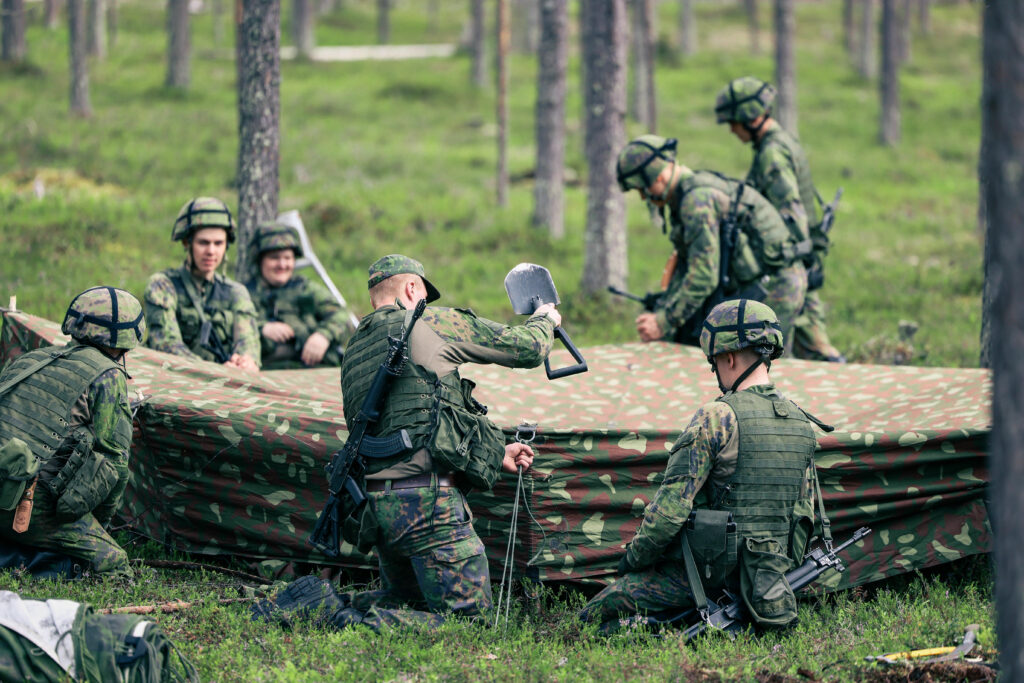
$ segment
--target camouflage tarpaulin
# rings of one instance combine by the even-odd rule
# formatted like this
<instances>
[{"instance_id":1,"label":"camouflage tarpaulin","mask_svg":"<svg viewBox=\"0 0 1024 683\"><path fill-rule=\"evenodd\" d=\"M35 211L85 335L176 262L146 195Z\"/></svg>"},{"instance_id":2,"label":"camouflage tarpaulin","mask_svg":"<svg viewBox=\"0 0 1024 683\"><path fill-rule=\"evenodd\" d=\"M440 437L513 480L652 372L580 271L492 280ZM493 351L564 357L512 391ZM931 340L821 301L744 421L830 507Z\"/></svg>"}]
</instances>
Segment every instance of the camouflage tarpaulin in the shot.
<instances>
[{"instance_id":1,"label":"camouflage tarpaulin","mask_svg":"<svg viewBox=\"0 0 1024 683\"><path fill-rule=\"evenodd\" d=\"M324 463L345 437L337 369L266 372L257 376L139 348L128 357L132 394L140 391L148 397L137 415L126 519L143 533L187 552L282 560L325 562L304 542L325 498ZM870 525L876 532L845 554L851 571L828 577L826 588L843 587L990 551L991 537L985 509L990 380L984 370L825 364L784 360L773 363L772 374L784 394L838 429L821 437L817 464L835 535L841 539L860 525ZM699 350L666 344L629 344L585 349L590 372L550 383L542 372L471 366L465 374L479 383L479 398L491 407L490 416L511 435L522 420L539 423L535 468L526 478L529 505L543 532L521 511L518 563L522 570L543 580L608 579L660 480L670 446L697 407L718 394L714 378ZM515 477L505 475L493 492L472 494L475 524L495 564L504 554ZM54 323L22 314L5 314L0 350L5 360L41 344L64 340ZM344 564L370 566L367 558L348 551ZM555 367L569 361L565 353L552 360Z\"/></svg>"}]
</instances>

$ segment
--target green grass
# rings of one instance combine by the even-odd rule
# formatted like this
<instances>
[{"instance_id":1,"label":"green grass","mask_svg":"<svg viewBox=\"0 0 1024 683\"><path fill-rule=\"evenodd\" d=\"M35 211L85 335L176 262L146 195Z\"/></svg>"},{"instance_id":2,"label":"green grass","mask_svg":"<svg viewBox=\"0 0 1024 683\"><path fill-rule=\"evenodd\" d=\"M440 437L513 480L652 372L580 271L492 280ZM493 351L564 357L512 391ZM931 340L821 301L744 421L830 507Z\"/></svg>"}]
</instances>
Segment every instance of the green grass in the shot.
<instances>
[{"instance_id":1,"label":"green grass","mask_svg":"<svg viewBox=\"0 0 1024 683\"><path fill-rule=\"evenodd\" d=\"M533 188L528 181L513 184L507 209L494 207L495 135L492 88L477 92L468 87L469 58L449 60L334 64L286 63L282 71L281 209L301 209L324 262L357 312L366 312L365 269L377 256L393 251L406 251L422 259L450 303L470 306L486 317L513 320L501 284L505 271L523 259L550 266L565 302L566 326L583 345L635 340L633 304L580 296L585 188L566 189L566 238L557 241L529 227ZM10 169L0 180L0 239L4 243L0 298L16 292L23 310L57 319L73 294L101 281L141 292L149 273L179 262L181 250L167 239L179 205L196 194L216 194L233 203L237 121L233 65L228 44L215 51L211 16L193 16L193 83L186 93L163 88L165 42L161 5L150 2L123 5L117 44L108 59L90 68L94 119L83 121L67 116L66 32L50 33L34 22L28 33L30 67L1 70L0 168ZM878 85L858 79L841 48L838 2L800 3L797 9L800 131L823 195L845 186L823 298L831 305L830 329L837 346L864 360L867 340L896 336L898 320L919 322L914 363L976 367L982 279L981 248L976 223L980 77L978 7L936 6L931 36L915 38L912 60L902 73L903 141L895 150L877 145ZM750 56L739 4L699 3L698 18L703 49L685 63L664 52L657 73L660 132L680 138L680 159L689 165L743 175L751 152L712 121L713 96L729 78L746 73L772 78L771 56ZM511 59L509 164L513 176L533 168L534 59L518 54ZM629 196L629 286L639 292L655 288L670 247L634 196ZM395 42L457 40L465 14L464 2L443 2L440 26L428 31L425 4L401 2L392 14ZM319 44L372 43L375 39L372 2L348 2L344 11L319 21ZM577 50L573 50L569 88L567 165L584 179ZM62 171L41 201L32 196L33 179L43 168ZM675 24L675 5L663 3L660 41L668 43ZM645 132L629 121L629 136Z\"/></svg>"}]
</instances>

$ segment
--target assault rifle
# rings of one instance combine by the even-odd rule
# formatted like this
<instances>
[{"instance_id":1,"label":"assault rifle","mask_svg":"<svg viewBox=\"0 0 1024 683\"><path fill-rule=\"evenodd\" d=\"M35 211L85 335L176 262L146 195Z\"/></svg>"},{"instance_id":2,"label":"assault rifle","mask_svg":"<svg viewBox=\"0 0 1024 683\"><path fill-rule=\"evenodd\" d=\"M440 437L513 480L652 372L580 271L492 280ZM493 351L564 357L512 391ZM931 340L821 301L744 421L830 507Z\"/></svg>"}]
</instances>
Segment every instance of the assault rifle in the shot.
<instances>
[{"instance_id":1,"label":"assault rifle","mask_svg":"<svg viewBox=\"0 0 1024 683\"><path fill-rule=\"evenodd\" d=\"M731 259L737 243L739 230L738 213L744 187L744 182L738 181L735 197L729 208L729 212L720 224L720 261L719 284L713 296L719 295L720 301L724 299L724 294L731 292L733 285L730 276Z\"/></svg>"},{"instance_id":2,"label":"assault rifle","mask_svg":"<svg viewBox=\"0 0 1024 683\"><path fill-rule=\"evenodd\" d=\"M649 312L653 312L658 301L665 293L664 291L654 292L649 292L642 296L632 294L624 290L619 289L613 286L608 286L606 290L615 295L623 297L641 303L645 311Z\"/></svg>"},{"instance_id":3,"label":"assault rifle","mask_svg":"<svg viewBox=\"0 0 1024 683\"><path fill-rule=\"evenodd\" d=\"M786 579L795 594L816 580L821 574L830 569L834 569L841 573L846 569L838 557L838 553L871 533L871 528L861 527L846 541L830 550L817 548L806 555L804 563L786 574ZM738 596L733 595L728 591L724 591L724 599L717 602L709 599L709 607L707 617L691 626L683 634L689 640L710 628L732 632L740 631L749 621L747 610Z\"/></svg>"},{"instance_id":4,"label":"assault rifle","mask_svg":"<svg viewBox=\"0 0 1024 683\"><path fill-rule=\"evenodd\" d=\"M839 186L832 201L828 204L823 205L822 210L822 219L820 223L819 229L822 234L827 236L831 230L833 226L835 218L835 214L843 193L843 188Z\"/></svg>"},{"instance_id":5,"label":"assault rifle","mask_svg":"<svg viewBox=\"0 0 1024 683\"><path fill-rule=\"evenodd\" d=\"M407 347L409 337L417 321L425 311L426 299L421 299L414 310L410 322L399 338L389 337L387 355L378 370L355 419L348 425L349 436L341 450L335 452L326 468L329 479L329 497L309 537L309 542L326 555L336 558L340 553L341 531L346 520L342 519L341 496L346 493L351 499L352 510L347 515L348 520L357 521L367 501L362 482L365 471L364 457L390 457L412 448L411 438L405 429L386 437L373 437L366 434L367 428L378 421L392 381L403 373L408 359Z\"/></svg>"},{"instance_id":6,"label":"assault rifle","mask_svg":"<svg viewBox=\"0 0 1024 683\"><path fill-rule=\"evenodd\" d=\"M222 364L227 362L231 356L225 349L222 341L213 329L210 319L205 319L202 324L200 329L199 338L200 345L214 354L217 362Z\"/></svg>"}]
</instances>

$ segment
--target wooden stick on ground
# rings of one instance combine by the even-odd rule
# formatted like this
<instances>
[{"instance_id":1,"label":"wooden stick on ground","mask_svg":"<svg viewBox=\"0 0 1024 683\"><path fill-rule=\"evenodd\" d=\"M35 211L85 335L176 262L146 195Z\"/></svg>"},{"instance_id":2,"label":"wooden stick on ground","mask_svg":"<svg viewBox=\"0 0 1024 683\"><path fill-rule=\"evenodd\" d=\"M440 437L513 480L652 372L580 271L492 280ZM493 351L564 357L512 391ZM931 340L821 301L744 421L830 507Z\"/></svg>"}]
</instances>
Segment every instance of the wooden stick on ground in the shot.
<instances>
[{"instance_id":1,"label":"wooden stick on ground","mask_svg":"<svg viewBox=\"0 0 1024 683\"><path fill-rule=\"evenodd\" d=\"M137 605L100 609L96 611L101 614L150 614L155 612L168 613L176 612L188 609L192 607L210 604L229 604L254 601L257 598L241 597L239 598L227 598L219 599L214 603L206 601L188 602L180 600L157 604L147 605Z\"/></svg>"}]
</instances>

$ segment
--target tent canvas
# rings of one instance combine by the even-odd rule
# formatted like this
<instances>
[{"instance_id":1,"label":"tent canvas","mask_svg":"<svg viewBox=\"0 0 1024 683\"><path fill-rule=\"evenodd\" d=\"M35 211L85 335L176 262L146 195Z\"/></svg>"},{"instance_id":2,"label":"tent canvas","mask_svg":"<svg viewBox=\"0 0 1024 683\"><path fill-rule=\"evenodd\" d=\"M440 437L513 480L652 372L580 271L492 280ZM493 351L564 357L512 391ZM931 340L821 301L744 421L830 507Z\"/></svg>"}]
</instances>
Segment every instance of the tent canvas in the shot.
<instances>
[{"instance_id":1,"label":"tent canvas","mask_svg":"<svg viewBox=\"0 0 1024 683\"><path fill-rule=\"evenodd\" d=\"M121 517L142 533L185 552L266 560L332 563L305 542L325 498L324 464L346 437L337 369L272 371L253 376L212 364L140 348L129 355L130 391L146 395L136 415L131 466L133 477ZM985 370L854 365L840 366L784 359L774 363L771 372L782 392L837 429L820 437L816 461L835 536L842 539L860 525L872 526L874 533L842 554L850 570L824 576L820 588L827 590L859 584L989 551L992 537L985 509L990 380ZM696 408L719 395L714 379L699 350L675 345L638 343L585 348L591 372L551 382L541 369L513 370L490 366L466 366L464 375L479 383L478 397L509 436L521 421L538 422L535 467L525 479L528 505L540 528L526 517L520 522L516 559L518 571L541 580L606 580L612 577L623 547L636 530L644 507L656 491L672 444ZM505 474L493 491L470 494L476 527L495 566L504 558L515 479ZM4 312L0 357L5 361L42 344L66 342L55 323L21 313ZM373 560L346 547L340 565L372 567ZM569 355L559 351L552 364L567 364Z\"/></svg>"}]
</instances>

